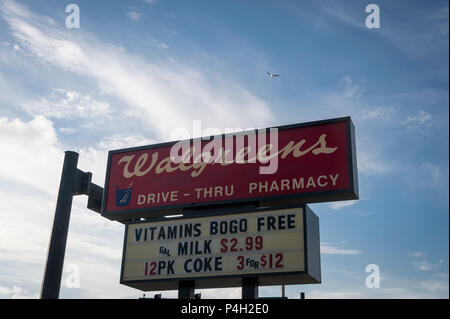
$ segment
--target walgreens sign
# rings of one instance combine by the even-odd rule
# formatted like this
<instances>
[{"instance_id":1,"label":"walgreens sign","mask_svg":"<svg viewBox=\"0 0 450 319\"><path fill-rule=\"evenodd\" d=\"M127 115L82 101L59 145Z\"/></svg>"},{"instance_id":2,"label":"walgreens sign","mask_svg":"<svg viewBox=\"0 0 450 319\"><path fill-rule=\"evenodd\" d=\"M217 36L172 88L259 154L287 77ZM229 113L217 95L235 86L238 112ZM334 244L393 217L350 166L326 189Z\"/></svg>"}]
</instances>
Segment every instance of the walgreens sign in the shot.
<instances>
[{"instance_id":1,"label":"walgreens sign","mask_svg":"<svg viewBox=\"0 0 450 319\"><path fill-rule=\"evenodd\" d=\"M108 163L102 207L102 215L113 220L124 220L143 217L155 217L193 207L246 202L269 202L273 204L322 202L341 200L358 199L354 127L350 117L340 118L229 134L111 151L109 152Z\"/></svg>"}]
</instances>

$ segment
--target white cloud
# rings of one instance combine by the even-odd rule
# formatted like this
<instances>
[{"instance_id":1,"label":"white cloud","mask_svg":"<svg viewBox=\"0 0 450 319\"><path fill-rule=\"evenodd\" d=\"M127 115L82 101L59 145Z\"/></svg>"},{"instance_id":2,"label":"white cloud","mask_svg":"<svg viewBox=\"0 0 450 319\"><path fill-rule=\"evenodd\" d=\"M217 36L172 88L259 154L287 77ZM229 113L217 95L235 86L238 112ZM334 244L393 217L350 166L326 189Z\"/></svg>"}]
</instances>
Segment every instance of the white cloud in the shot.
<instances>
[{"instance_id":1,"label":"white cloud","mask_svg":"<svg viewBox=\"0 0 450 319\"><path fill-rule=\"evenodd\" d=\"M64 153L61 148L51 121L41 116L38 116L27 122L16 119L0 118L0 183L0 199L2 210L0 216L0 259L2 263L2 283L14 288L5 297L11 298L28 297L36 297L42 274L48 243L50 229ZM22 288L25 280L27 286L32 288Z\"/></svg>"},{"instance_id":2,"label":"white cloud","mask_svg":"<svg viewBox=\"0 0 450 319\"><path fill-rule=\"evenodd\" d=\"M131 19L136 21L141 19L140 18L144 15L143 14L137 11L128 11L127 13L126 11L126 16Z\"/></svg>"},{"instance_id":3,"label":"white cloud","mask_svg":"<svg viewBox=\"0 0 450 319\"><path fill-rule=\"evenodd\" d=\"M411 255L415 257L425 257L425 254L422 252L412 252Z\"/></svg>"},{"instance_id":4,"label":"white cloud","mask_svg":"<svg viewBox=\"0 0 450 319\"><path fill-rule=\"evenodd\" d=\"M62 165L63 154L60 147L52 122L42 116L38 116L28 122L24 122L18 119L10 120L7 118L0 118L0 155L0 177L5 180L13 180L38 189L43 192L56 189L58 181L49 178L55 175L55 170L58 171Z\"/></svg>"},{"instance_id":5,"label":"white cloud","mask_svg":"<svg viewBox=\"0 0 450 319\"><path fill-rule=\"evenodd\" d=\"M446 169L441 168L440 166L433 163L425 163L421 165L421 170L424 170L428 177L426 180L429 182L426 184L432 187L443 186L448 183L448 168Z\"/></svg>"},{"instance_id":6,"label":"white cloud","mask_svg":"<svg viewBox=\"0 0 450 319\"><path fill-rule=\"evenodd\" d=\"M91 172L93 175L91 180L99 185L103 185L105 180L106 169L107 157L107 150L90 147L83 147L77 150L79 154L79 158L78 167L82 170Z\"/></svg>"},{"instance_id":7,"label":"white cloud","mask_svg":"<svg viewBox=\"0 0 450 319\"><path fill-rule=\"evenodd\" d=\"M9 14L16 16L20 18L29 18L31 14L28 9L24 6L23 5L11 0L3 0L2 7L7 7L8 9Z\"/></svg>"},{"instance_id":8,"label":"white cloud","mask_svg":"<svg viewBox=\"0 0 450 319\"><path fill-rule=\"evenodd\" d=\"M339 287L339 291L322 290L316 289L306 294L306 298L311 299L408 299L445 298L445 291L448 291L448 283L447 285L443 282L420 282L408 287L395 287L372 289L356 287L354 288L345 288Z\"/></svg>"},{"instance_id":9,"label":"white cloud","mask_svg":"<svg viewBox=\"0 0 450 319\"><path fill-rule=\"evenodd\" d=\"M324 242L320 244L320 250L321 254L328 254L347 255L358 255L362 253L362 251L358 250L352 250L339 248L334 245L335 244L329 243Z\"/></svg>"},{"instance_id":10,"label":"white cloud","mask_svg":"<svg viewBox=\"0 0 450 319\"><path fill-rule=\"evenodd\" d=\"M45 23L42 18L30 13L28 19L24 19L13 10L12 2L8 1L3 4L3 16L11 29L14 37L21 45L44 63L81 75L97 82L100 89L126 104L119 109L124 115L136 117L161 138L167 138L174 127L190 127L191 119L203 119L210 127L237 126L246 127L250 126L261 127L268 125L274 116L265 102L235 82L227 79L231 74L221 73L203 72L200 66L192 67L174 63L164 64L152 63L141 57L127 53L113 46L103 43L89 35L81 33L75 38L72 33Z\"/></svg>"},{"instance_id":11,"label":"white cloud","mask_svg":"<svg viewBox=\"0 0 450 319\"><path fill-rule=\"evenodd\" d=\"M49 95L36 101L31 101L22 105L22 106L30 115L42 115L48 118L64 119L65 118L71 119L78 118L88 118L92 119L96 117L104 118L111 113L109 102L95 100L90 94L82 94L74 90L58 89L53 89Z\"/></svg>"},{"instance_id":12,"label":"white cloud","mask_svg":"<svg viewBox=\"0 0 450 319\"><path fill-rule=\"evenodd\" d=\"M341 265L335 265L330 269L325 269L322 279L322 285L303 286L307 299L321 299L325 298L338 299L413 299L436 298L443 298L448 299L448 291L449 287L448 278L448 274L443 273L436 276L430 276L426 279L414 278L399 276L394 276L388 272L388 267L381 267L380 272L380 288L367 288L364 283L369 273L364 272L364 267L354 269ZM342 285L342 279L345 279L345 285ZM335 278L339 276L343 278L339 280ZM298 299L298 293L294 296Z\"/></svg>"},{"instance_id":13,"label":"white cloud","mask_svg":"<svg viewBox=\"0 0 450 319\"><path fill-rule=\"evenodd\" d=\"M27 122L16 119L0 118L0 200L2 204L0 242L0 259L2 263L0 298L38 298L47 251L64 153L51 121L41 116L35 118ZM76 296L95 297L131 296L136 293L131 289L119 285L119 277L123 238L123 225L109 221L97 214L86 209L86 196L74 198L71 216L69 235L66 251L65 265L74 264L80 268L81 287ZM79 149L80 157L78 167L83 170L93 172L94 182L103 185L106 168L107 151L91 148ZM64 276L61 296L69 296L73 291L64 286ZM117 286L111 294L111 286Z\"/></svg>"},{"instance_id":14,"label":"white cloud","mask_svg":"<svg viewBox=\"0 0 450 319\"><path fill-rule=\"evenodd\" d=\"M27 121L5 117L0 118L0 198L2 205L0 241L0 258L2 262L2 297L28 296L37 297L42 278L64 153L64 147L58 139L57 131L64 134L74 134L82 128L86 119L91 122L102 119L116 132L124 118L133 120L131 126L140 133L126 131L105 135L95 147L89 146L74 149L80 153L78 168L92 172L94 184L103 185L106 171L107 150L156 142L148 137L150 131L159 138L169 137L173 127L192 127L192 119L203 119L204 113L209 115L203 122L209 127L262 126L271 121L272 114L266 103L238 84L229 81L226 74L205 73L198 67L192 67L173 62L168 65L154 63L109 44L102 43L88 34L70 32L63 28L58 28L49 18L36 15L20 4L7 0L0 3L0 14L8 24L13 38L25 53L22 58L42 63L43 68L51 67L98 84L97 94L66 88L54 89L46 96L34 99L28 97L8 104L19 104L34 118ZM123 225L110 221L86 209L86 196L74 197L65 263L79 266L81 288L77 291L62 287L61 296L81 296L100 297L137 296L139 291L119 285ZM233 296L237 290L208 290L204 295L217 296ZM60 120L62 126L57 130L50 119ZM2 93L12 87L5 77L6 88L2 86ZM165 43L158 42L161 48L169 48ZM110 98L119 103L109 104ZM28 287L21 285L26 280Z\"/></svg>"},{"instance_id":15,"label":"white cloud","mask_svg":"<svg viewBox=\"0 0 450 319\"><path fill-rule=\"evenodd\" d=\"M352 206L358 202L358 200L349 200L351 201L347 201L333 202L328 205L333 209L338 210L348 207Z\"/></svg>"},{"instance_id":16,"label":"white cloud","mask_svg":"<svg viewBox=\"0 0 450 319\"><path fill-rule=\"evenodd\" d=\"M432 119L432 115L425 111L421 110L419 111L418 111L416 115L412 116L408 116L405 121L401 122L401 124L406 126L409 128L413 128L417 126L423 125L428 122Z\"/></svg>"},{"instance_id":17,"label":"white cloud","mask_svg":"<svg viewBox=\"0 0 450 319\"><path fill-rule=\"evenodd\" d=\"M380 107L375 107L375 108L364 110L361 115L360 118L361 121L370 121L381 120L385 122L390 122L393 120L394 116L394 111L392 108Z\"/></svg>"},{"instance_id":18,"label":"white cloud","mask_svg":"<svg viewBox=\"0 0 450 319\"><path fill-rule=\"evenodd\" d=\"M364 28L364 20L360 19L357 19L357 15L352 14L345 10L342 5L338 5L337 3L328 1L320 2L319 8L325 12L335 20L339 22L355 28L362 29Z\"/></svg>"},{"instance_id":19,"label":"white cloud","mask_svg":"<svg viewBox=\"0 0 450 319\"><path fill-rule=\"evenodd\" d=\"M418 15L417 7L413 5L409 9L408 5L403 12L410 15L417 15L418 19L412 19L406 23L396 23L397 18L395 10L388 13L381 8L381 28L377 29L377 32L367 32L368 36L376 36L385 41L408 57L415 58L423 57L438 52L442 52L443 49L448 49L448 6L436 9L429 14L430 10L421 10ZM363 6L343 5L339 2L331 1L321 1L318 5L320 10L324 12L330 17L329 22L334 21L362 31L368 31L365 25L365 19L368 15L359 10L364 10ZM326 25L333 25L332 22ZM389 27L383 26L389 25Z\"/></svg>"},{"instance_id":20,"label":"white cloud","mask_svg":"<svg viewBox=\"0 0 450 319\"><path fill-rule=\"evenodd\" d=\"M39 294L31 294L26 290L20 287L16 286L10 287L6 287L0 286L0 297L4 298L15 299L34 299L38 298Z\"/></svg>"},{"instance_id":21,"label":"white cloud","mask_svg":"<svg viewBox=\"0 0 450 319\"><path fill-rule=\"evenodd\" d=\"M428 262L428 261L422 260L424 261L413 261L412 264L413 265L419 270L431 270L433 268L431 263Z\"/></svg>"},{"instance_id":22,"label":"white cloud","mask_svg":"<svg viewBox=\"0 0 450 319\"><path fill-rule=\"evenodd\" d=\"M124 148L142 146L156 143L156 141L148 138L140 134L128 135L117 133L106 137L102 139L102 140L98 145L99 148L106 150L111 150Z\"/></svg>"},{"instance_id":23,"label":"white cloud","mask_svg":"<svg viewBox=\"0 0 450 319\"><path fill-rule=\"evenodd\" d=\"M167 44L159 40L149 36L145 37L156 47L162 49L167 49L169 48ZM172 62L174 62L173 60Z\"/></svg>"},{"instance_id":24,"label":"white cloud","mask_svg":"<svg viewBox=\"0 0 450 319\"><path fill-rule=\"evenodd\" d=\"M412 265L417 269L423 271L428 271L433 270L439 267L440 267L440 265L444 263L444 260L442 259L437 263L433 264L426 260L416 261L411 262Z\"/></svg>"},{"instance_id":25,"label":"white cloud","mask_svg":"<svg viewBox=\"0 0 450 319\"><path fill-rule=\"evenodd\" d=\"M215 289L202 289L196 290L196 293L200 293L202 294L202 298L213 299L240 299L242 294L242 289L240 288L225 288L219 289L213 288Z\"/></svg>"},{"instance_id":26,"label":"white cloud","mask_svg":"<svg viewBox=\"0 0 450 319\"><path fill-rule=\"evenodd\" d=\"M442 281L430 280L426 280L419 283L420 287L434 295L447 292L447 297L448 295L449 286L448 282Z\"/></svg>"},{"instance_id":27,"label":"white cloud","mask_svg":"<svg viewBox=\"0 0 450 319\"><path fill-rule=\"evenodd\" d=\"M413 265L415 269L422 271L429 271L438 269L444 262L444 259L440 259L437 263L431 263L431 262L427 260L427 256L424 252L416 251L414 252L409 253L414 259L411 263L411 265Z\"/></svg>"},{"instance_id":28,"label":"white cloud","mask_svg":"<svg viewBox=\"0 0 450 319\"><path fill-rule=\"evenodd\" d=\"M368 151L357 149L357 161L358 171L366 175L377 175L384 174L388 172L392 169L391 165L386 162L379 157L378 154L372 151Z\"/></svg>"},{"instance_id":29,"label":"white cloud","mask_svg":"<svg viewBox=\"0 0 450 319\"><path fill-rule=\"evenodd\" d=\"M360 86L359 84L354 83L354 82L351 77L347 75L343 77L340 81L344 86L344 91L341 96L343 97L341 98L356 98L356 99L360 97L363 91Z\"/></svg>"},{"instance_id":30,"label":"white cloud","mask_svg":"<svg viewBox=\"0 0 450 319\"><path fill-rule=\"evenodd\" d=\"M59 132L63 134L70 135L71 135L77 132L77 129L72 127L62 127L58 129Z\"/></svg>"}]
</instances>

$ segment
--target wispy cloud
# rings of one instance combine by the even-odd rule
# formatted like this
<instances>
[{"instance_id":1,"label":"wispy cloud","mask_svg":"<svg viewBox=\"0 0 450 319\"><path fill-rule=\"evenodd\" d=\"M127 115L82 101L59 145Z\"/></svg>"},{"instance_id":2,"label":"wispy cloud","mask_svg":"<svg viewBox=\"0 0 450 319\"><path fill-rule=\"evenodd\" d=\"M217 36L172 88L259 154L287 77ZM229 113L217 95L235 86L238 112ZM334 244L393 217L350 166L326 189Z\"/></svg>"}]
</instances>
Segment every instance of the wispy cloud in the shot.
<instances>
[{"instance_id":1,"label":"wispy cloud","mask_svg":"<svg viewBox=\"0 0 450 319\"><path fill-rule=\"evenodd\" d=\"M17 299L36 299L40 296L39 295L35 293L30 293L25 289L21 287L15 285L11 287L0 286L0 298Z\"/></svg>"},{"instance_id":2,"label":"wispy cloud","mask_svg":"<svg viewBox=\"0 0 450 319\"><path fill-rule=\"evenodd\" d=\"M355 200L351 200L349 201L333 202L329 204L330 207L335 210L339 210L343 208L349 207L354 205L359 201Z\"/></svg>"},{"instance_id":3,"label":"wispy cloud","mask_svg":"<svg viewBox=\"0 0 450 319\"><path fill-rule=\"evenodd\" d=\"M436 269L445 262L444 261L442 258L439 262L435 263L430 263L430 262L426 260L416 261L411 262L412 265L417 269L423 271L428 271Z\"/></svg>"},{"instance_id":4,"label":"wispy cloud","mask_svg":"<svg viewBox=\"0 0 450 319\"><path fill-rule=\"evenodd\" d=\"M380 288L372 289L363 286L368 273L362 272L357 269L353 269L346 266L336 266L328 270L328 280L324 279L322 284L317 286L312 285L306 289L306 299L324 298L339 299L352 299L356 298L361 299L378 299L382 298L387 299L413 299L436 298L448 298L449 285L448 280L448 274L444 273L431 276L428 273L426 279L416 277L412 278L407 278L393 274L387 269L388 267L382 266L380 270ZM333 282L333 274L343 274L344 272L347 284L343 285L338 281Z\"/></svg>"},{"instance_id":5,"label":"wispy cloud","mask_svg":"<svg viewBox=\"0 0 450 319\"><path fill-rule=\"evenodd\" d=\"M107 150L117 148L157 142L168 139L173 129L177 127L191 128L193 119L201 119L206 127L254 127L267 126L274 117L266 102L232 79L232 73L212 71L205 66L183 64L180 58L169 63L155 62L146 57L138 56L109 43L102 42L81 29L75 34L55 24L50 18L33 13L26 7L10 0L2 0L0 4L0 16L7 24L11 37L1 48L13 52L24 61L33 60L37 73L51 68L67 77L71 75L89 84L95 83L89 90L67 88L63 85L33 97L11 94L18 91L9 79L0 74L0 90L2 102L8 95L14 105L20 105L31 119L23 120L0 116L0 200L2 204L0 243L0 258L2 262L2 272L8 275L2 279L1 297L37 296L47 251L49 234L65 147L60 139L88 124L104 122L96 128L98 141L93 140L85 147L70 147L80 153L79 169L93 173L93 181L102 186L105 177ZM95 213L86 210L85 200L75 198L72 210L70 237L66 252L66 264L80 265L82 287L76 294L94 297L135 296L137 291L119 284L120 259L123 231L122 225L108 221ZM133 131L119 129L125 119ZM23 287L22 278L35 278ZM153 44L165 49L169 47L160 41ZM62 287L62 296L73 293ZM21 50L14 50L14 42ZM106 130L106 134L98 134L102 130ZM20 60L9 59L14 63ZM20 208L15 204L21 202Z\"/></svg>"},{"instance_id":6,"label":"wispy cloud","mask_svg":"<svg viewBox=\"0 0 450 319\"><path fill-rule=\"evenodd\" d=\"M426 30L421 36L421 37L425 42L430 43L437 41L442 41L441 43L448 47L449 25L449 9L448 5L437 9L424 17L423 21L427 23L429 26ZM447 41L444 40L447 38Z\"/></svg>"},{"instance_id":7,"label":"wispy cloud","mask_svg":"<svg viewBox=\"0 0 450 319\"><path fill-rule=\"evenodd\" d=\"M411 252L411 255L415 257L425 257L425 254L422 252L418 251L416 252Z\"/></svg>"},{"instance_id":8,"label":"wispy cloud","mask_svg":"<svg viewBox=\"0 0 450 319\"><path fill-rule=\"evenodd\" d=\"M366 175L381 175L391 171L392 165L387 162L380 157L377 153L363 149L357 152L358 167L358 171Z\"/></svg>"},{"instance_id":9,"label":"wispy cloud","mask_svg":"<svg viewBox=\"0 0 450 319\"><path fill-rule=\"evenodd\" d=\"M447 292L448 296L448 283L441 281L431 281L410 282L401 287L382 287L378 289L372 289L356 287L350 288L337 287L333 290L329 289L315 289L305 295L309 299L410 299L445 298Z\"/></svg>"},{"instance_id":10,"label":"wispy cloud","mask_svg":"<svg viewBox=\"0 0 450 319\"><path fill-rule=\"evenodd\" d=\"M432 280L427 280L419 282L420 287L424 290L429 292L430 294L435 295L436 295L447 292L447 297L448 295L449 286L448 282L444 281Z\"/></svg>"},{"instance_id":11,"label":"wispy cloud","mask_svg":"<svg viewBox=\"0 0 450 319\"><path fill-rule=\"evenodd\" d=\"M433 200L438 189L446 189L445 198L448 202L448 168L434 155L411 162L397 163L400 152L395 153L390 150L400 148L393 133L407 133L412 129L429 129L444 119L434 107L448 101L448 91L430 88L413 90L401 85L391 86L384 96L374 82L366 85L364 76L348 69L334 76L331 85L318 86L317 91L304 106L289 113L282 109L272 109L239 78L247 69L236 75L236 69L225 65L232 60L218 61L204 53L188 52L195 56L186 61L176 50L176 43L157 33L141 34L151 51L141 55L133 53L133 48L110 42L90 33L89 29L68 30L47 16L36 14L25 6L11 0L0 0L0 19L5 27L0 42L0 196L1 208L0 257L1 263L0 298L21 297L37 297L47 249L64 150L70 148L80 153L79 169L93 172L94 183L104 184L107 150L167 141L173 128L182 127L190 130L193 120L201 119L203 127L259 127L275 124L275 114L288 117L289 122L351 115L356 126L358 167L362 194L372 189L368 185L380 178L392 179L413 176L413 187L429 187L433 192ZM65 264L80 265L82 289L74 290L62 289L62 296L103 297L137 296L141 293L119 284L120 257L123 240L123 225L109 221L86 209L86 198L76 197L74 202ZM342 284L342 280L358 278L357 286L340 286L324 289L317 285L308 297L371 298L448 297L448 278L432 278L436 272L441 272L446 259L433 259L423 252L416 251L406 258L404 277L412 273L427 280L401 284L394 280L384 280L381 289L361 289L365 274L363 266L349 276L330 278ZM408 29L389 31L382 15L382 29L369 34L385 39L410 57L445 47L442 34L448 34L448 6L425 17L432 26L416 32ZM354 27L355 34L364 33L364 5L358 5L360 16L335 1L327 1L329 13L321 15L326 26ZM359 264L370 253L341 243L323 242L320 249L327 259L346 260ZM120 13L124 19L130 19L130 27L140 25L150 11L162 8L155 0L142 0L137 7L127 7ZM324 205L336 210L350 209L351 214L369 215L379 211L375 205L357 205L355 200ZM204 290L204 297L240 298L241 289ZM284 82L281 91L271 91L267 98L278 99L277 94L282 91L283 100L292 98L291 87ZM386 62L386 71L390 66L388 49L379 58ZM186 17L180 9L178 19L181 24ZM165 292L164 296L176 297L176 292ZM383 277L389 270L387 266L382 268ZM10 69L18 74L16 79L9 73ZM83 129L89 125L94 126L90 132Z\"/></svg>"},{"instance_id":12,"label":"wispy cloud","mask_svg":"<svg viewBox=\"0 0 450 319\"><path fill-rule=\"evenodd\" d=\"M320 250L321 254L325 254L342 255L358 255L362 253L362 251L360 250L349 249L345 249L337 247L336 248L336 244L323 242L320 246Z\"/></svg>"},{"instance_id":13,"label":"wispy cloud","mask_svg":"<svg viewBox=\"0 0 450 319\"><path fill-rule=\"evenodd\" d=\"M143 15L141 12L135 10L131 10L126 12L126 16L132 20L136 20L134 21L140 20Z\"/></svg>"},{"instance_id":14,"label":"wispy cloud","mask_svg":"<svg viewBox=\"0 0 450 319\"><path fill-rule=\"evenodd\" d=\"M344 85L344 92L342 93L342 97L345 98L359 98L361 95L363 91L359 84L355 83L349 75L345 75L340 81L340 83Z\"/></svg>"},{"instance_id":15,"label":"wispy cloud","mask_svg":"<svg viewBox=\"0 0 450 319\"><path fill-rule=\"evenodd\" d=\"M29 121L15 120L0 118L0 193L0 201L2 205L0 241L0 258L2 266L0 298L37 298L45 262L56 196L64 154L64 149L59 140L52 122L41 115ZM119 286L117 279L119 275L121 251L120 247L123 240L123 226L106 220L99 215L86 210L86 199L75 198L72 208L70 238L67 245L65 265L74 264L79 266L82 290L77 290L77 295L87 297L112 297L109 291L111 284L117 282L115 295L134 295L131 289ZM101 149L83 148L77 150L80 154L79 168L93 173L94 182L102 186L105 175L107 151ZM63 296L70 292L65 291L63 276L62 289Z\"/></svg>"},{"instance_id":16,"label":"wispy cloud","mask_svg":"<svg viewBox=\"0 0 450 319\"><path fill-rule=\"evenodd\" d=\"M42 116L38 116L27 122L22 121L18 119L10 120L6 118L0 118L0 151L1 155L0 176L7 180L13 180L39 188L44 193L57 188L56 182L52 182L45 176L51 176L55 168L59 167L58 162L62 159L60 145L52 122Z\"/></svg>"},{"instance_id":17,"label":"wispy cloud","mask_svg":"<svg viewBox=\"0 0 450 319\"><path fill-rule=\"evenodd\" d=\"M162 49L167 49L170 47L167 44L159 40L149 36L145 37L156 47Z\"/></svg>"},{"instance_id":18,"label":"wispy cloud","mask_svg":"<svg viewBox=\"0 0 450 319\"><path fill-rule=\"evenodd\" d=\"M432 186L433 187L439 186L443 186L448 183L448 169L446 170L435 164L431 163L425 163L421 166L429 173L429 181L428 185Z\"/></svg>"},{"instance_id":19,"label":"wispy cloud","mask_svg":"<svg viewBox=\"0 0 450 319\"><path fill-rule=\"evenodd\" d=\"M391 122L395 115L395 110L394 112L393 108L387 107L374 107L363 112L360 117L361 121L371 121L380 120L384 122Z\"/></svg>"},{"instance_id":20,"label":"wispy cloud","mask_svg":"<svg viewBox=\"0 0 450 319\"><path fill-rule=\"evenodd\" d=\"M48 96L43 97L39 100L31 101L21 105L25 110L33 116L42 115L48 118L55 118L60 119L65 118L69 118L73 119L78 117L83 118L104 117L109 115L110 111L110 106L108 102L100 101L95 100L90 94L83 94L73 90L70 91L65 89L53 89Z\"/></svg>"},{"instance_id":21,"label":"wispy cloud","mask_svg":"<svg viewBox=\"0 0 450 319\"><path fill-rule=\"evenodd\" d=\"M414 128L414 127L423 125L427 123L432 120L432 115L426 111L422 110L421 110L416 113L416 114L412 116L408 116L401 124L406 126L409 128Z\"/></svg>"},{"instance_id":22,"label":"wispy cloud","mask_svg":"<svg viewBox=\"0 0 450 319\"><path fill-rule=\"evenodd\" d=\"M0 217L0 224L2 228L0 235L0 256L2 271L0 279L4 287L2 298L36 297L42 274L43 265L48 245L49 232L58 184L58 175L61 169L64 154L51 121L40 115L29 121L11 120L4 118L0 118L0 179L0 199L2 210ZM25 287L22 279L27 278Z\"/></svg>"},{"instance_id":23,"label":"wispy cloud","mask_svg":"<svg viewBox=\"0 0 450 319\"><path fill-rule=\"evenodd\" d=\"M426 254L422 252L418 251L417 252L413 252L409 254L415 259L410 263L418 270L423 271L429 271L438 269L444 262L444 259L440 259L437 263L433 263L428 260Z\"/></svg>"},{"instance_id":24,"label":"wispy cloud","mask_svg":"<svg viewBox=\"0 0 450 319\"><path fill-rule=\"evenodd\" d=\"M7 1L2 3L2 15L11 29L14 37L27 50L44 63L52 65L96 81L104 92L124 102L127 106L125 115L133 116L151 127L157 135L167 138L174 127L192 127L192 119L203 119L206 125L213 127L222 127L226 125L245 127L253 126L261 127L271 122L273 115L266 102L256 96L240 85L228 78L231 74L205 72L199 67L192 67L177 63L162 64L150 62L142 57L126 53L109 44L92 39L91 35L75 37L65 31L48 24L41 17L31 13L24 7L17 8L15 2ZM206 119L203 114L210 114Z\"/></svg>"},{"instance_id":25,"label":"wispy cloud","mask_svg":"<svg viewBox=\"0 0 450 319\"><path fill-rule=\"evenodd\" d=\"M365 28L365 24L363 19L357 19L360 18L363 16L360 14L355 14L355 10L345 10L349 7L345 7L340 3L333 1L320 1L319 9L324 12L337 21L346 25L356 28L361 29ZM361 10L364 8L361 6Z\"/></svg>"},{"instance_id":26,"label":"wispy cloud","mask_svg":"<svg viewBox=\"0 0 450 319\"><path fill-rule=\"evenodd\" d=\"M348 27L367 32L368 37L374 36L384 40L404 55L413 58L417 58L435 54L444 48L448 49L449 20L448 15L448 4L440 8L427 10L423 13L423 8L419 8L415 5L405 6L405 10L395 10L389 5L380 5L380 10L381 28L377 29L367 29L365 25L365 20L368 15L364 10L366 4L362 4L355 2L348 2L346 5L341 2L331 1L319 1L318 6L319 10L327 15L331 21ZM415 19L411 19L405 24L404 20L407 15L416 17ZM355 7L353 3L358 3Z\"/></svg>"}]
</instances>

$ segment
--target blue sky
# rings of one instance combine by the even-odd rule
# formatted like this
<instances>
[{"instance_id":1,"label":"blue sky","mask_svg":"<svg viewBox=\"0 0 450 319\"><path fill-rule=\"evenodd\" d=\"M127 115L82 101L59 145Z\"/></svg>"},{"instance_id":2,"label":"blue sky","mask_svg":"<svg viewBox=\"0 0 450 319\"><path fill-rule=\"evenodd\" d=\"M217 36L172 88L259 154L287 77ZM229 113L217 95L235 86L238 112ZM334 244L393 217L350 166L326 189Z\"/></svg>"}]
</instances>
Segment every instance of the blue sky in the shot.
<instances>
[{"instance_id":1,"label":"blue sky","mask_svg":"<svg viewBox=\"0 0 450 319\"><path fill-rule=\"evenodd\" d=\"M201 120L203 128L257 128L352 115L356 131L360 200L310 205L320 219L322 271L323 284L286 287L289 298L298 298L300 291L306 291L306 298L448 298L449 221L448 190L449 173L448 8L447 1L217 1L75 1L80 9L80 29L65 28L67 2L53 0L27 1L0 0L0 260L0 298L38 298L64 152L71 149L80 153L79 167L94 174L94 182L103 186L108 150L168 141L174 129L182 127L192 131L193 120ZM61 294L61 298L137 298L142 292L119 285L120 260L122 251L123 227L86 209L86 197L74 199ZM365 266L377 263L381 274L380 288L365 288ZM365 6L375 2L380 8L380 29L367 29ZM202 290L203 297L240 297L240 289ZM66 283L74 266L78 270L81 285L73 289ZM279 286L259 289L262 296L281 295ZM277 78L268 78L266 71L282 74ZM175 296L177 292L165 292L164 296Z\"/></svg>"}]
</instances>

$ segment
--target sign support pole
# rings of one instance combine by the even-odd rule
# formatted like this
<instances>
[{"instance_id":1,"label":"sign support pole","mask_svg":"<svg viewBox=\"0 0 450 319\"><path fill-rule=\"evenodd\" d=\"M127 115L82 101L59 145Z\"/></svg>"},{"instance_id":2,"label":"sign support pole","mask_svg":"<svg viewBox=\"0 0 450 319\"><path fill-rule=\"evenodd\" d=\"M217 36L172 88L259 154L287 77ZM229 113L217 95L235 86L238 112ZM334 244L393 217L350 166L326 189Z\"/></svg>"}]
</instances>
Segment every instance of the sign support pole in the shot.
<instances>
[{"instance_id":1,"label":"sign support pole","mask_svg":"<svg viewBox=\"0 0 450 319\"><path fill-rule=\"evenodd\" d=\"M258 297L258 278L256 277L243 277L242 280L242 299L257 299Z\"/></svg>"},{"instance_id":2,"label":"sign support pole","mask_svg":"<svg viewBox=\"0 0 450 319\"><path fill-rule=\"evenodd\" d=\"M65 251L69 225L73 194L73 190L76 178L77 172L78 153L67 151L65 155L60 184L54 218L47 259L41 291L41 299L57 299L59 296L60 286L63 268Z\"/></svg>"},{"instance_id":3,"label":"sign support pole","mask_svg":"<svg viewBox=\"0 0 450 319\"><path fill-rule=\"evenodd\" d=\"M178 295L178 299L194 299L195 287L195 281L191 280L187 280L185 281L181 281L179 282Z\"/></svg>"},{"instance_id":4,"label":"sign support pole","mask_svg":"<svg viewBox=\"0 0 450 319\"><path fill-rule=\"evenodd\" d=\"M92 176L91 172L83 172L77 168L79 154L72 151L66 151L65 154L59 189L48 252L46 264L41 290L41 299L57 299L59 296L62 273L71 211L73 196L78 195L88 195L88 208L96 212L100 213L103 190L100 186L96 185L91 182Z\"/></svg>"}]
</instances>

